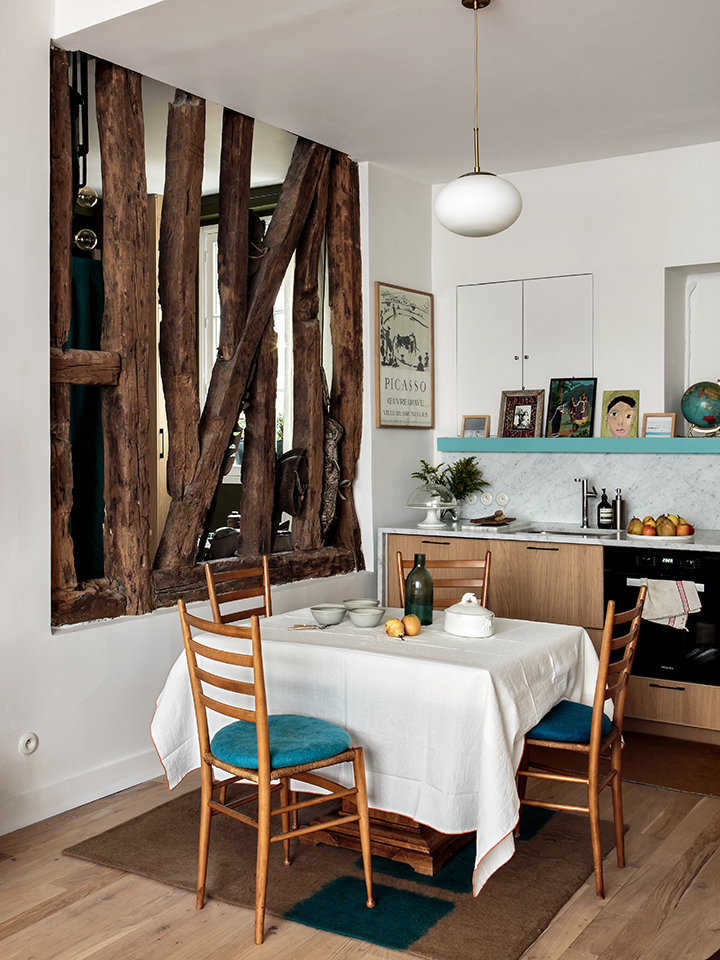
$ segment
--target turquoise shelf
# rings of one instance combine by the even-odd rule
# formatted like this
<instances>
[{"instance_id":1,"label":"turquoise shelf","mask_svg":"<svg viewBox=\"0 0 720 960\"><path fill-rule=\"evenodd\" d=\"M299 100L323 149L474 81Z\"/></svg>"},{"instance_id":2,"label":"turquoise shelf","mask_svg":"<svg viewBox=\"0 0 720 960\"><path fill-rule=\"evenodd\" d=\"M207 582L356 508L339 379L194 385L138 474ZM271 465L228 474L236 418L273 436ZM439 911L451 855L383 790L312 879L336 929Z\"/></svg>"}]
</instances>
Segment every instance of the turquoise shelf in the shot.
<instances>
[{"instance_id":1,"label":"turquoise shelf","mask_svg":"<svg viewBox=\"0 0 720 960\"><path fill-rule=\"evenodd\" d=\"M555 453L568 453L585 454L589 453L676 454L720 454L720 437L700 437L684 438L680 437L664 439L652 438L629 438L625 439L609 438L476 438L444 437L437 440L438 452L484 453L492 452Z\"/></svg>"}]
</instances>

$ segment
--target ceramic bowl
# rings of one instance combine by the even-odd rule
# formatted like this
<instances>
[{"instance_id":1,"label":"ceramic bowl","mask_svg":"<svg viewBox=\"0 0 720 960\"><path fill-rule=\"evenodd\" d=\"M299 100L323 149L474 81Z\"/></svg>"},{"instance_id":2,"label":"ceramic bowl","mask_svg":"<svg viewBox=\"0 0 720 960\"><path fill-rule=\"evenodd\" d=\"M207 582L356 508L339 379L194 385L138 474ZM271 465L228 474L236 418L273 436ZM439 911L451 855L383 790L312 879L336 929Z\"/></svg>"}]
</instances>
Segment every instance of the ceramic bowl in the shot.
<instances>
[{"instance_id":1,"label":"ceramic bowl","mask_svg":"<svg viewBox=\"0 0 720 960\"><path fill-rule=\"evenodd\" d=\"M371 607L360 607L348 610L349 616L354 625L360 627L374 627L380 624L385 615L385 607L373 606Z\"/></svg>"},{"instance_id":2,"label":"ceramic bowl","mask_svg":"<svg viewBox=\"0 0 720 960\"><path fill-rule=\"evenodd\" d=\"M344 605L349 610L357 608L364 608L377 607L381 604L379 600L370 598L360 598L358 599L348 599L343 601Z\"/></svg>"},{"instance_id":3,"label":"ceramic bowl","mask_svg":"<svg viewBox=\"0 0 720 960\"><path fill-rule=\"evenodd\" d=\"M339 624L344 618L347 611L344 605L334 604L321 604L310 607L313 616L319 625L323 626Z\"/></svg>"}]
</instances>

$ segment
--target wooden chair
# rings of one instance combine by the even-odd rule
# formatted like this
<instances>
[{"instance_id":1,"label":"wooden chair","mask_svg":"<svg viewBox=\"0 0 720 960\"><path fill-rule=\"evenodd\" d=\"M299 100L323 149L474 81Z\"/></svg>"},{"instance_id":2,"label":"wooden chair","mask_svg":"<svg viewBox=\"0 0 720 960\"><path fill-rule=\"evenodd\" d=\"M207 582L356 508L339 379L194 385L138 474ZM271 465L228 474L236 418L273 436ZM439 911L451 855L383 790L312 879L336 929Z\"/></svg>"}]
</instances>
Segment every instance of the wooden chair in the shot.
<instances>
[{"instance_id":1,"label":"wooden chair","mask_svg":"<svg viewBox=\"0 0 720 960\"><path fill-rule=\"evenodd\" d=\"M221 571L213 569L212 563L205 563L205 570L210 602L214 621L218 623L229 623L255 616L272 617L272 605L270 589L270 580L267 555L263 555L261 566L238 570ZM222 613L221 606L232 602L262 596L262 603L250 608ZM218 592L218 585L230 583L232 588L230 591ZM262 588L247 585L250 580L262 579Z\"/></svg>"},{"instance_id":2,"label":"wooden chair","mask_svg":"<svg viewBox=\"0 0 720 960\"><path fill-rule=\"evenodd\" d=\"M211 818L221 812L257 829L255 944L263 943L269 851L271 843L283 841L285 865L290 865L290 838L358 820L368 905L373 906L368 806L362 747L351 746L351 738L343 728L315 717L291 715L268 716L259 619L254 614L248 627L206 621L188 614L184 601L178 603L191 683L200 743L202 787L196 908L202 909L204 902ZM337 798L355 797L357 811L298 828L297 811ZM343 762L353 762L355 786L347 788L312 771ZM228 801L227 786L245 779L257 783L257 791L250 796ZM296 793L290 790L290 778L329 791L299 802ZM210 739L207 714L208 709L232 720ZM257 820L245 815L237 809L257 799ZM281 817L281 832L271 836L271 817ZM231 774L230 779L215 780L214 767ZM272 794L279 791L280 806L271 810ZM240 694L246 706L237 706ZM214 663L222 665L216 675ZM213 635L223 639L213 644Z\"/></svg>"},{"instance_id":3,"label":"wooden chair","mask_svg":"<svg viewBox=\"0 0 720 960\"><path fill-rule=\"evenodd\" d=\"M487 550L484 559L434 560L427 561L426 565L433 578L433 608L444 609L458 602L466 592L474 592L481 606L487 607L491 553ZM414 560L405 559L399 550L396 557L401 606L405 605L405 580L409 571L414 565ZM466 576L437 577L436 572L438 570L478 570L478 576L470 578ZM452 596L438 596L439 590L453 590Z\"/></svg>"},{"instance_id":4,"label":"wooden chair","mask_svg":"<svg viewBox=\"0 0 720 960\"><path fill-rule=\"evenodd\" d=\"M526 735L524 752L518 772L518 790L521 806L532 806L555 810L581 811L589 814L597 898L604 899L604 891L599 810L599 795L606 785L611 784L618 865L625 867L621 766L622 734L625 701L647 588L641 586L636 606L627 612L616 614L614 601L608 602L593 707L569 701L561 701ZM524 796L528 777L582 784L587 787L587 806L539 800L529 800ZM588 765L587 774L548 766L528 758L527 747L540 747L585 754ZM605 701L612 699L614 708L612 722L604 713ZM609 768L603 777L600 772L600 760L609 762ZM627 632L615 637L617 628L628 623ZM612 653L622 648L620 659L611 661ZM520 820L514 834L519 835Z\"/></svg>"}]
</instances>

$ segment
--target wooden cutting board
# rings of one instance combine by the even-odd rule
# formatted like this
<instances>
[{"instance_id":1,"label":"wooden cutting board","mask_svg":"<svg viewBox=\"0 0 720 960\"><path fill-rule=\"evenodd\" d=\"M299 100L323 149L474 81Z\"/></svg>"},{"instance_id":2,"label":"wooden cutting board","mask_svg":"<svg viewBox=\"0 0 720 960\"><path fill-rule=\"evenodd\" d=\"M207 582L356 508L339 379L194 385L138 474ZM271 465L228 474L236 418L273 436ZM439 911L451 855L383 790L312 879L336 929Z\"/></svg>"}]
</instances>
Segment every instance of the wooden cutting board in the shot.
<instances>
[{"instance_id":1,"label":"wooden cutting board","mask_svg":"<svg viewBox=\"0 0 720 960\"><path fill-rule=\"evenodd\" d=\"M516 518L512 518L506 517L502 511L498 510L493 515L485 517L472 519L470 522L480 525L489 526L500 526L514 522Z\"/></svg>"}]
</instances>

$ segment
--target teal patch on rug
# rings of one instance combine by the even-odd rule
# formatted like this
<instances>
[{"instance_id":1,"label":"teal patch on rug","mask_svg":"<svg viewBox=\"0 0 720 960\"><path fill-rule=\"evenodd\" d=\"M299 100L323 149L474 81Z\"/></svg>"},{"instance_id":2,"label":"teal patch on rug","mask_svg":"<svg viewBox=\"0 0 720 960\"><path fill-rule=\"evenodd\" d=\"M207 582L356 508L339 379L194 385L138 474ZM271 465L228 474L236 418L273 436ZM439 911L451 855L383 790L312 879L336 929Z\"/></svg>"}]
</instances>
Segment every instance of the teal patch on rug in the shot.
<instances>
[{"instance_id":1,"label":"teal patch on rug","mask_svg":"<svg viewBox=\"0 0 720 960\"><path fill-rule=\"evenodd\" d=\"M373 887L375 905L372 909L366 906L366 892L364 879L345 876L330 882L310 897L296 904L284 914L285 918L311 927L366 941L396 950L407 950L411 944L423 936L440 920L455 908L452 902L428 895L378 884Z\"/></svg>"},{"instance_id":2,"label":"teal patch on rug","mask_svg":"<svg viewBox=\"0 0 720 960\"><path fill-rule=\"evenodd\" d=\"M434 876L423 875L415 872L409 864L373 855L372 862L373 874L379 874L459 894L471 892L472 888L472 879L475 863L476 843L471 840L448 860ZM521 836L516 839L516 843L531 841L553 816L553 811L534 807L526 807L523 812ZM362 860L360 857L355 864L356 868L362 869Z\"/></svg>"}]
</instances>

